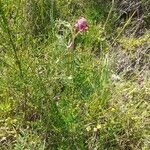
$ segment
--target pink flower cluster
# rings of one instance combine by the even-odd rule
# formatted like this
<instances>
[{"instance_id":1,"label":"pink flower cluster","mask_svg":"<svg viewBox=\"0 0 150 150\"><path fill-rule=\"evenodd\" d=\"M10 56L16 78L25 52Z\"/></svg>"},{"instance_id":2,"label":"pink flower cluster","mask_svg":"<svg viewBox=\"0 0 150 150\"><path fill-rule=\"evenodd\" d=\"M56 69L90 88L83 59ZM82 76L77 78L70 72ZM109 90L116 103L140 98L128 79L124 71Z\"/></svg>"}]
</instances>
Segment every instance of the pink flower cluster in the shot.
<instances>
[{"instance_id":1,"label":"pink flower cluster","mask_svg":"<svg viewBox=\"0 0 150 150\"><path fill-rule=\"evenodd\" d=\"M75 32L86 32L88 30L88 26L87 21L84 17L80 17L77 21L75 25Z\"/></svg>"},{"instance_id":2,"label":"pink flower cluster","mask_svg":"<svg viewBox=\"0 0 150 150\"><path fill-rule=\"evenodd\" d=\"M84 17L80 17L77 21L74 26L75 30L75 33L82 32L82 33L87 31L88 29L88 25L87 21ZM67 47L69 49L73 49L74 45L74 39L73 41L69 41Z\"/></svg>"}]
</instances>

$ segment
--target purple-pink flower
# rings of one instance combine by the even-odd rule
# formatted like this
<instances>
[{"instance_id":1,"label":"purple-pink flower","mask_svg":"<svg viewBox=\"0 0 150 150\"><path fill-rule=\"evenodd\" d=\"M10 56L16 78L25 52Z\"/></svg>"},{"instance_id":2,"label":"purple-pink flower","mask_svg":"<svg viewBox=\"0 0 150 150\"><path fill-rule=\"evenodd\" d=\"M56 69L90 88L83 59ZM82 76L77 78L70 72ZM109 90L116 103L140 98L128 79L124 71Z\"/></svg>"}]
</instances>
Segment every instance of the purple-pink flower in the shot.
<instances>
[{"instance_id":1,"label":"purple-pink flower","mask_svg":"<svg viewBox=\"0 0 150 150\"><path fill-rule=\"evenodd\" d=\"M82 17L78 19L75 25L75 32L86 32L88 30L88 26L87 21L84 17Z\"/></svg>"}]
</instances>

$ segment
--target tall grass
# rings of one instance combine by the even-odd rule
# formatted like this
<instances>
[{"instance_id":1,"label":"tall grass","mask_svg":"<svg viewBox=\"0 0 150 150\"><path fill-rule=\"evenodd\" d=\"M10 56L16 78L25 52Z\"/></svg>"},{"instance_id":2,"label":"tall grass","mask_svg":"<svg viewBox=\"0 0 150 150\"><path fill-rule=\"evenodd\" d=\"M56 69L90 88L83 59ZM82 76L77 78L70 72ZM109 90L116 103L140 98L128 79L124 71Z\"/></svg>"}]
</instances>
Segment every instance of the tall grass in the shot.
<instances>
[{"instance_id":1,"label":"tall grass","mask_svg":"<svg viewBox=\"0 0 150 150\"><path fill-rule=\"evenodd\" d=\"M0 0L0 7L0 86L1 84L0 93L0 123L1 127L0 136L0 145L1 149L43 149L73 150L80 149L87 149L91 150L96 149L138 149L149 150L149 101L148 103L149 89L148 82L144 81L142 86L135 82L130 81L126 81L122 78L112 79L112 61L110 49L112 45L108 40L110 28L114 19L110 20L113 6L105 12L103 7L95 4L99 3L87 1L87 9L84 8L86 2L73 1L67 2L68 1L28 0L22 0L11 1ZM73 36L72 30L75 20L79 15L79 13L83 14L88 18L89 28L88 32L79 35L74 39L75 45L74 51L67 49L68 40ZM96 6L93 12L102 13L104 20L91 15L91 11L90 6ZM73 20L67 13L74 10ZM115 39L114 42L122 35L122 30ZM78 4L80 9L75 9ZM97 18L96 23L94 21L95 17ZM65 21L63 19L67 17ZM126 27L126 23L123 28Z\"/></svg>"}]
</instances>

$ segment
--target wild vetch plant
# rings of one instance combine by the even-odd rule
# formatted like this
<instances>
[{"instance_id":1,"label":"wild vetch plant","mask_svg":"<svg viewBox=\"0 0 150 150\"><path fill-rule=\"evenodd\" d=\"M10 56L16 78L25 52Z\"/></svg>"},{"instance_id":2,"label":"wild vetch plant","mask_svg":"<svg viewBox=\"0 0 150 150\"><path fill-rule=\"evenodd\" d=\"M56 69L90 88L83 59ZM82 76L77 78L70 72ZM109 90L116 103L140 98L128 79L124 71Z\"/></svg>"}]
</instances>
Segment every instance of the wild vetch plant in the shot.
<instances>
[{"instance_id":1,"label":"wild vetch plant","mask_svg":"<svg viewBox=\"0 0 150 150\"><path fill-rule=\"evenodd\" d=\"M73 49L75 44L75 42L74 44L76 37L77 39L78 34L86 32L88 29L88 25L87 21L84 17L80 17L72 27L71 24L67 23L68 22L64 22L62 21L58 22L58 26L64 25L63 26L68 28L70 30L71 34L69 38L69 40L67 44L67 48L69 49Z\"/></svg>"},{"instance_id":2,"label":"wild vetch plant","mask_svg":"<svg viewBox=\"0 0 150 150\"><path fill-rule=\"evenodd\" d=\"M122 21L120 18L118 3L122 3L128 8L130 3L121 1L106 1L102 3L101 1L60 0L50 1L22 0L11 1L1 0L0 3L0 149L14 150L18 149L41 150L47 149L48 150L94 150L149 150L149 121L149 113L150 109L149 100L150 93L149 82L149 46L148 9L147 1L140 2L135 10L131 8L124 11L132 13ZM139 11L142 15L143 14L141 18L135 18ZM140 5L147 12L142 12ZM120 22L120 24L116 26L116 22ZM132 5L137 1L133 0Z\"/></svg>"}]
</instances>

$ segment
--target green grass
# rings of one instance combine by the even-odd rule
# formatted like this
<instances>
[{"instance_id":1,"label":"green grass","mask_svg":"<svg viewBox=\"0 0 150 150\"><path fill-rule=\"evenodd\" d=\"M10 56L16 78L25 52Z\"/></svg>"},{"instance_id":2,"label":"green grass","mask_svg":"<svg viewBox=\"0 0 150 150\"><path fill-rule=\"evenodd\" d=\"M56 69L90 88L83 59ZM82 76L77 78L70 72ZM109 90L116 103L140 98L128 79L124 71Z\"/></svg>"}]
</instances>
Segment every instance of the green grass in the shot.
<instances>
[{"instance_id":1,"label":"green grass","mask_svg":"<svg viewBox=\"0 0 150 150\"><path fill-rule=\"evenodd\" d=\"M114 24L117 16L115 10L115 3L109 1L100 5L99 2L89 1L80 2L79 0L72 1L24 0L23 1L17 0L1 0L0 3L0 149L9 150L58 150L148 150L150 146L149 118L150 108L149 104L150 90L149 70L147 69L148 51L140 49L148 43L149 39L149 34L148 30L142 37L128 37L124 36L125 29L129 26L132 21L132 15L119 30ZM140 59L145 60L140 64L144 69L135 68L133 72L135 77L127 79L124 75L129 76L126 68L119 74L116 73L116 60L120 64L117 54L126 54L130 59L134 55L139 48ZM72 50L67 49L68 40L73 37L72 29L75 22L79 16L83 16L87 18L89 26L88 32L76 36L75 43L75 48Z\"/></svg>"}]
</instances>

